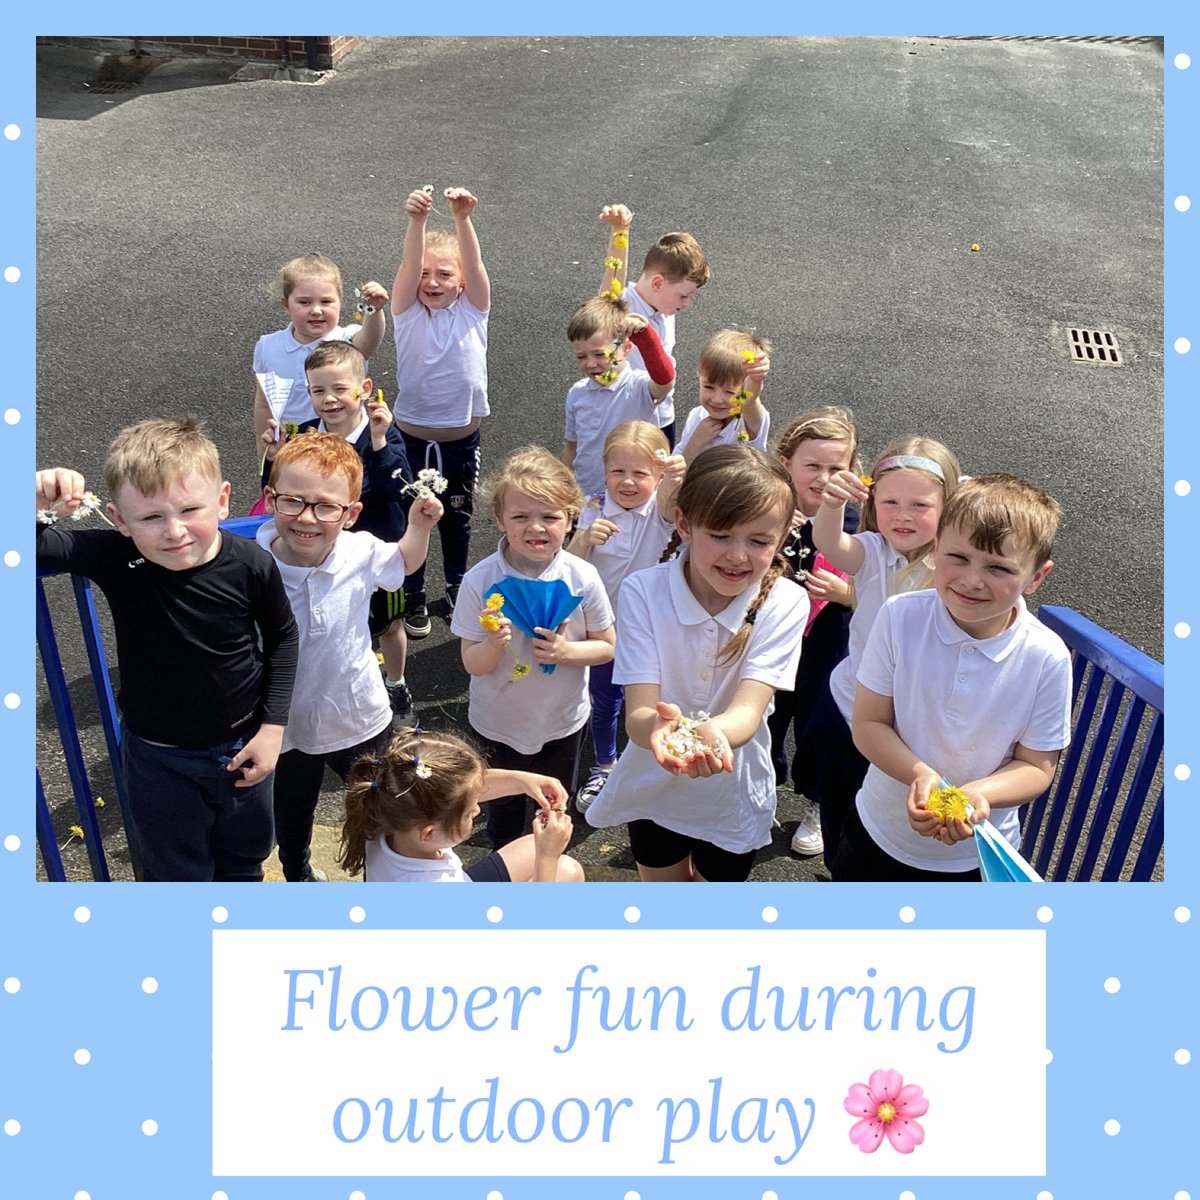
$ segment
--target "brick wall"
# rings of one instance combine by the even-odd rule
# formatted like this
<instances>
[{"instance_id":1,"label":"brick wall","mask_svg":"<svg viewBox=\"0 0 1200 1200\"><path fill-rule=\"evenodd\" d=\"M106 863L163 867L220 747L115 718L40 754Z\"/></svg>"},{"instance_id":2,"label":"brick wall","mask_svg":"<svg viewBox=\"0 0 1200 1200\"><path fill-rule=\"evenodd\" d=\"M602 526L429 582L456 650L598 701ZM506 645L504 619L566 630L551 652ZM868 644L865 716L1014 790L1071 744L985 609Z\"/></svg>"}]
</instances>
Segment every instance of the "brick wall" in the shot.
<instances>
[{"instance_id":1,"label":"brick wall","mask_svg":"<svg viewBox=\"0 0 1200 1200\"><path fill-rule=\"evenodd\" d=\"M313 42L316 56L315 70L330 70L363 38L357 36L289 37L142 36L85 38L75 37L44 37L38 40L48 43L74 45L106 53L125 53L137 48L158 57L172 57L187 55L240 58L249 61L279 63L286 48L289 66L308 67L307 41Z\"/></svg>"}]
</instances>

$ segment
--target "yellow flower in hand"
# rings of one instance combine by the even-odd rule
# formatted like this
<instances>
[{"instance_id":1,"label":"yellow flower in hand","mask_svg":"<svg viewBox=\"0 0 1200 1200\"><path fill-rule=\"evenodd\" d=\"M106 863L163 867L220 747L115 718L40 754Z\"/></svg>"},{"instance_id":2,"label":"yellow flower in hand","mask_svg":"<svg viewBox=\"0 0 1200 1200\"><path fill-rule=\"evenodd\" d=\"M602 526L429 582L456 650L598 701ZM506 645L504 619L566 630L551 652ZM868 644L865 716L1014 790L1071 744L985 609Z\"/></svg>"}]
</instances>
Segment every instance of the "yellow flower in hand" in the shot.
<instances>
[{"instance_id":1,"label":"yellow flower in hand","mask_svg":"<svg viewBox=\"0 0 1200 1200\"><path fill-rule=\"evenodd\" d=\"M958 788L950 785L931 789L926 805L927 810L935 814L944 826L952 819L967 820L968 796Z\"/></svg>"},{"instance_id":2,"label":"yellow flower in hand","mask_svg":"<svg viewBox=\"0 0 1200 1200\"><path fill-rule=\"evenodd\" d=\"M868 475L859 475L859 479L863 486L869 488L873 486L874 480L872 476Z\"/></svg>"},{"instance_id":3,"label":"yellow flower in hand","mask_svg":"<svg viewBox=\"0 0 1200 1200\"><path fill-rule=\"evenodd\" d=\"M614 370L608 370L599 374L594 377L595 381L605 387L611 386L618 379L618 372Z\"/></svg>"},{"instance_id":4,"label":"yellow flower in hand","mask_svg":"<svg viewBox=\"0 0 1200 1200\"><path fill-rule=\"evenodd\" d=\"M480 625L488 632L497 632L500 628L500 619L494 612L486 611L480 615L479 620Z\"/></svg>"},{"instance_id":5,"label":"yellow flower in hand","mask_svg":"<svg viewBox=\"0 0 1200 1200\"><path fill-rule=\"evenodd\" d=\"M491 610L495 611L503 608L505 601L505 597L500 592L494 592L486 599L486 607Z\"/></svg>"},{"instance_id":6,"label":"yellow flower in hand","mask_svg":"<svg viewBox=\"0 0 1200 1200\"><path fill-rule=\"evenodd\" d=\"M530 672L530 668L529 664L517 661L512 670L512 679L517 680L525 678Z\"/></svg>"},{"instance_id":7,"label":"yellow flower in hand","mask_svg":"<svg viewBox=\"0 0 1200 1200\"><path fill-rule=\"evenodd\" d=\"M606 256L604 260L604 267L609 270L619 270L624 264L624 260L614 256Z\"/></svg>"},{"instance_id":8,"label":"yellow flower in hand","mask_svg":"<svg viewBox=\"0 0 1200 1200\"><path fill-rule=\"evenodd\" d=\"M746 349L741 352L742 360L748 364L753 364L758 356L754 350Z\"/></svg>"},{"instance_id":9,"label":"yellow flower in hand","mask_svg":"<svg viewBox=\"0 0 1200 1200\"><path fill-rule=\"evenodd\" d=\"M747 431L742 430L737 433L736 438L737 442L741 443L745 443L750 440L750 436Z\"/></svg>"}]
</instances>

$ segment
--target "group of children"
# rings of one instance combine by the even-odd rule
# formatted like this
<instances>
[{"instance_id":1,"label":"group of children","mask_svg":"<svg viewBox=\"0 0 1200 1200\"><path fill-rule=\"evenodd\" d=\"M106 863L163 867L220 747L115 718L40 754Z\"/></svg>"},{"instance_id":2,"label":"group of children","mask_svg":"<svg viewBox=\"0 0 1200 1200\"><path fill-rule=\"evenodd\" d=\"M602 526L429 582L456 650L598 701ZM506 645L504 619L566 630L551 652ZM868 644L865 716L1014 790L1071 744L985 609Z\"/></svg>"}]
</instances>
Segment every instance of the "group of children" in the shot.
<instances>
[{"instance_id":1,"label":"group of children","mask_svg":"<svg viewBox=\"0 0 1200 1200\"><path fill-rule=\"evenodd\" d=\"M480 489L501 536L496 552L467 568L487 392L486 350L490 287L471 216L477 199L463 188L445 190L456 235L426 230L434 199L430 186L409 193L403 257L390 294L374 281L357 290L361 323L341 326L342 276L328 259L309 255L284 266L277 291L290 323L255 347L255 426L268 518L253 541L221 534L230 499L213 446L194 419L145 421L117 435L105 471L113 530L80 529L70 519L101 509L78 473L61 467L37 473L38 564L90 576L104 589L114 615L121 678L122 762L132 824L145 879L258 879L274 841L288 881L322 879L309 860L314 812L327 765L348 782L340 863L371 881L576 880L568 801L596 828L626 823L640 878L650 881L745 881L774 824L776 787L788 780L812 802L791 843L798 854L822 854L835 880L977 879L971 826L988 816L1015 843L1019 807L1046 789L1070 734L1070 669L1067 648L1024 607L1047 573L1061 510L1041 489L1005 474L962 477L956 457L936 440L914 436L889 445L863 474L859 432L849 409L821 405L792 419L776 440L763 398L772 349L762 336L721 328L700 349L697 396L676 446L674 320L709 278L708 260L690 233L669 233L651 247L637 281L626 287L631 212L620 204L602 210L610 230L600 293L578 306L566 328L582 377L567 394L562 455L531 445L509 456ZM451 623L469 679L470 740L415 730L405 671L406 638L430 633L424 566L433 528L439 529ZM367 373L391 304L397 351L397 391L390 409ZM484 806L493 853L468 869L454 853ZM596 764L580 783L581 742L590 724ZM931 803L951 783L957 804ZM621 708L628 744L617 752Z\"/></svg>"}]
</instances>

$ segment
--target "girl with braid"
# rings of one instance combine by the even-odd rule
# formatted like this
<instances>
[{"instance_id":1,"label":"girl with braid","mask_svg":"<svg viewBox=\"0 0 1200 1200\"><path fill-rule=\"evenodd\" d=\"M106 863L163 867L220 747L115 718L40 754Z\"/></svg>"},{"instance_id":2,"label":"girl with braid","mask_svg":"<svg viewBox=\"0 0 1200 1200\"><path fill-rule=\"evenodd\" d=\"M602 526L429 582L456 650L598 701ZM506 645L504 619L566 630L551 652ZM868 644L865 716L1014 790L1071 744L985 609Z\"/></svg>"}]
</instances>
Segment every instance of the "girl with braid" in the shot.
<instances>
[{"instance_id":1,"label":"girl with braid","mask_svg":"<svg viewBox=\"0 0 1200 1200\"><path fill-rule=\"evenodd\" d=\"M807 592L784 576L786 561L781 552L797 503L793 482L782 463L743 445L709 447L692 462L678 494L674 534L661 564L628 576L620 591L621 622L613 681L625 686L627 746L602 791L585 814L595 828L629 822L630 844L642 881L744 881L749 875L757 849L770 843L775 804L775 785L767 723L776 689L793 686L809 607Z\"/></svg>"},{"instance_id":2,"label":"girl with braid","mask_svg":"<svg viewBox=\"0 0 1200 1200\"><path fill-rule=\"evenodd\" d=\"M489 769L478 752L454 735L408 730L396 736L381 755L360 758L350 770L345 801L346 814L338 861L350 875L364 873L366 882L470 882L583 881L583 871L578 862L564 854L573 825L565 809L568 793L556 779L526 771ZM467 869L452 848L469 838L483 802L524 791L540 806L530 834L511 842Z\"/></svg>"}]
</instances>

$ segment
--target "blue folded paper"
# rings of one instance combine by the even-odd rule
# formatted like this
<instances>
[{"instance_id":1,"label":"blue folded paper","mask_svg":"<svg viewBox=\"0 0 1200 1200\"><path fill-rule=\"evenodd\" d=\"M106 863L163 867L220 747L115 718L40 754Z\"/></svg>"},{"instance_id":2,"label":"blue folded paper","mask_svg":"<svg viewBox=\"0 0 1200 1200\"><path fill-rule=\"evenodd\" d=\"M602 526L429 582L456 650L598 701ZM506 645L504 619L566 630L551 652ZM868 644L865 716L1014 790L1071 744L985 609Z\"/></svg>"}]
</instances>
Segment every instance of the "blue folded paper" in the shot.
<instances>
[{"instance_id":1,"label":"blue folded paper","mask_svg":"<svg viewBox=\"0 0 1200 1200\"><path fill-rule=\"evenodd\" d=\"M500 594L506 600L501 613L518 629L531 638L536 638L535 628L554 630L582 603L582 597L573 594L562 579L546 581L513 576L504 576L484 592L484 601L494 594ZM539 668L547 675L554 674L555 664L539 663Z\"/></svg>"}]
</instances>

